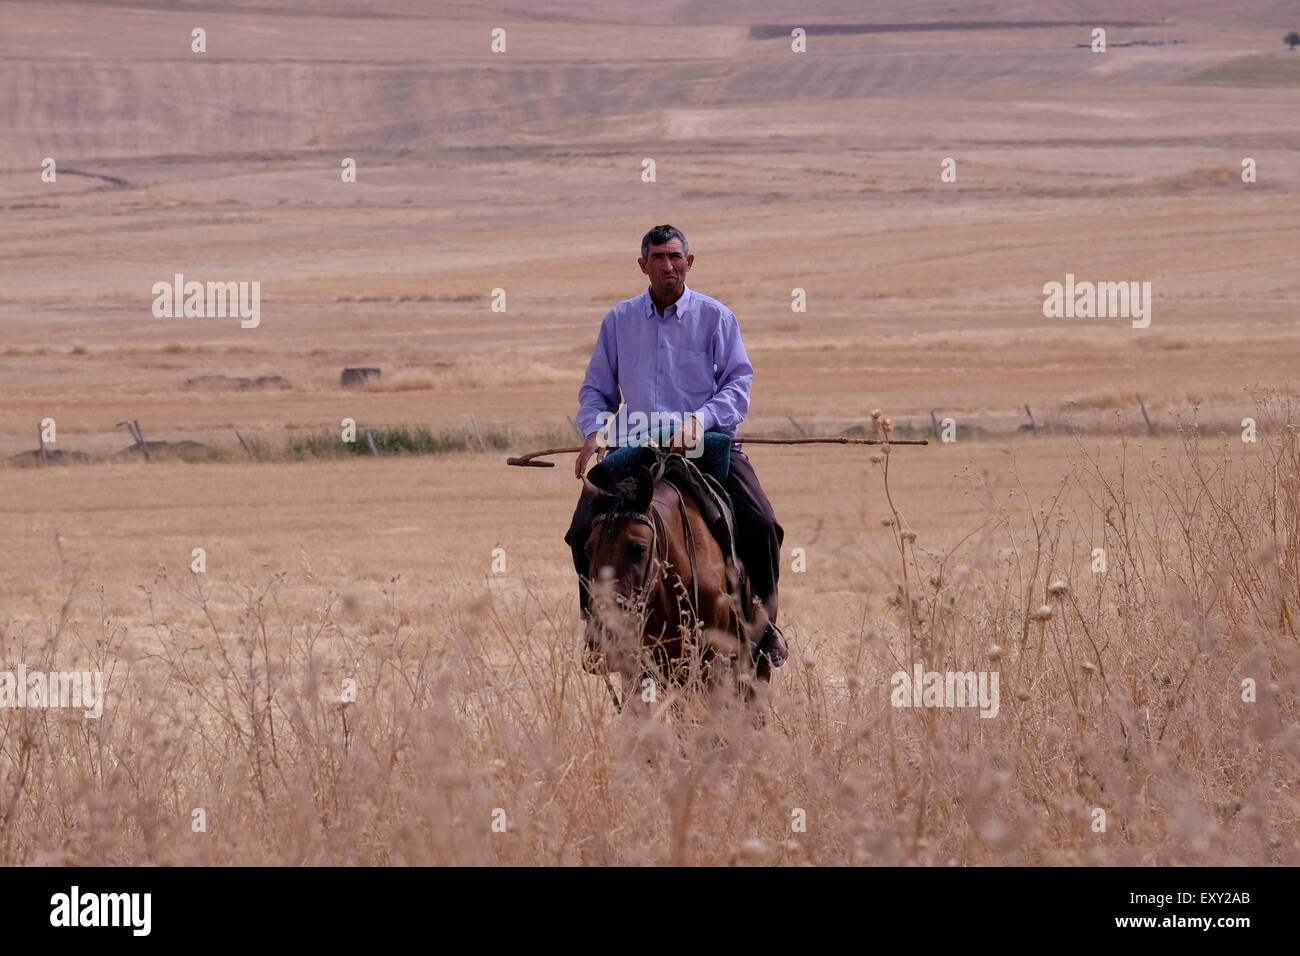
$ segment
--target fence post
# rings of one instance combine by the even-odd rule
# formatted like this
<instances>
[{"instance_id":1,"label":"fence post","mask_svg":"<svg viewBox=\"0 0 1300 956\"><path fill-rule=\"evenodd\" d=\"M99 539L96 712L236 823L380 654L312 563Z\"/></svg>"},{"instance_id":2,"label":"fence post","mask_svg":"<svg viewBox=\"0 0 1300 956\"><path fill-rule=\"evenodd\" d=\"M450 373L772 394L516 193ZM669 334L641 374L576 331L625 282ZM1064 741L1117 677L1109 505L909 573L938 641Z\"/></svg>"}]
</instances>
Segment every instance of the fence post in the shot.
<instances>
[{"instance_id":1,"label":"fence post","mask_svg":"<svg viewBox=\"0 0 1300 956\"><path fill-rule=\"evenodd\" d=\"M147 444L143 438L142 432L139 425L138 420L133 420L134 435L146 460L150 460L151 457L148 449Z\"/></svg>"},{"instance_id":2,"label":"fence post","mask_svg":"<svg viewBox=\"0 0 1300 956\"><path fill-rule=\"evenodd\" d=\"M1148 416L1141 394L1137 392L1137 398L1150 435L1154 436L1154 430L1151 422Z\"/></svg>"}]
</instances>

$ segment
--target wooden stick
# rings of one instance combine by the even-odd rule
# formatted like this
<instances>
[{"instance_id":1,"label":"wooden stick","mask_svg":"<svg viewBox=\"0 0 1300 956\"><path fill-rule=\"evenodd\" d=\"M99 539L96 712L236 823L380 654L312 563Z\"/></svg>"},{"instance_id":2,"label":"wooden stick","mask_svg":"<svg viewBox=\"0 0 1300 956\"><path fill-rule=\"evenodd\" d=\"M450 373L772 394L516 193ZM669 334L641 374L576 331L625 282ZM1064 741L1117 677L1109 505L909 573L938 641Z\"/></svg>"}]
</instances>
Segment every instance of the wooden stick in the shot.
<instances>
[{"instance_id":1,"label":"wooden stick","mask_svg":"<svg viewBox=\"0 0 1300 956\"><path fill-rule=\"evenodd\" d=\"M795 420L791 414L787 413L786 417L800 434L805 436L808 434L803 427Z\"/></svg>"},{"instance_id":2,"label":"wooden stick","mask_svg":"<svg viewBox=\"0 0 1300 956\"><path fill-rule=\"evenodd\" d=\"M474 414L471 412L469 416L473 430L480 452L486 451L486 447L477 424Z\"/></svg>"},{"instance_id":3,"label":"wooden stick","mask_svg":"<svg viewBox=\"0 0 1300 956\"><path fill-rule=\"evenodd\" d=\"M44 441L42 430L38 422L38 437L40 456L44 465L48 465L49 460Z\"/></svg>"},{"instance_id":4,"label":"wooden stick","mask_svg":"<svg viewBox=\"0 0 1300 956\"><path fill-rule=\"evenodd\" d=\"M887 441L883 439L859 439L843 437L833 438L808 438L786 439L739 437L731 439L734 444L761 444L784 445L811 444L827 444L896 445L928 445L928 439L903 439ZM566 447L539 451L507 459L507 465L539 467L553 467L554 463L533 460L554 455L579 453L582 447Z\"/></svg>"},{"instance_id":5,"label":"wooden stick","mask_svg":"<svg viewBox=\"0 0 1300 956\"><path fill-rule=\"evenodd\" d=\"M366 436L370 450L374 456L378 456L378 451L371 432L367 430L366 432Z\"/></svg>"},{"instance_id":6,"label":"wooden stick","mask_svg":"<svg viewBox=\"0 0 1300 956\"><path fill-rule=\"evenodd\" d=\"M903 445L928 445L928 439L861 439L842 437L822 438L775 439L770 438L738 437L732 439L733 444L828 444Z\"/></svg>"},{"instance_id":7,"label":"wooden stick","mask_svg":"<svg viewBox=\"0 0 1300 956\"><path fill-rule=\"evenodd\" d=\"M256 457L251 449L237 429L233 429L240 443L249 455L251 459L256 460Z\"/></svg>"},{"instance_id":8,"label":"wooden stick","mask_svg":"<svg viewBox=\"0 0 1300 956\"><path fill-rule=\"evenodd\" d=\"M1030 422L1032 431L1036 437L1038 434L1038 428L1035 422L1031 411L1027 403L1024 406Z\"/></svg>"}]
</instances>

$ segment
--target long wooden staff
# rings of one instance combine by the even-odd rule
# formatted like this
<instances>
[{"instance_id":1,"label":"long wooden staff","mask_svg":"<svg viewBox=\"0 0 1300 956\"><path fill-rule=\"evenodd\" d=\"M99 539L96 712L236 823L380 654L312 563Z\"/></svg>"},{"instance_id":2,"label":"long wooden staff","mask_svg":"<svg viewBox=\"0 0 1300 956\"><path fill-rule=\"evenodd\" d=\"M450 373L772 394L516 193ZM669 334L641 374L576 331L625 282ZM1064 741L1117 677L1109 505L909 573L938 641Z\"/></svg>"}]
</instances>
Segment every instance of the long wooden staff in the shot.
<instances>
[{"instance_id":1,"label":"long wooden staff","mask_svg":"<svg viewBox=\"0 0 1300 956\"><path fill-rule=\"evenodd\" d=\"M856 439L844 437L828 438L803 438L787 439L738 437L732 439L733 444L763 444L784 445L807 444L918 445L927 445L929 441L924 439L914 440ZM578 453L582 450L581 446L535 451L522 456L507 458L507 465L534 467L554 467L554 462L535 460L547 456Z\"/></svg>"}]
</instances>

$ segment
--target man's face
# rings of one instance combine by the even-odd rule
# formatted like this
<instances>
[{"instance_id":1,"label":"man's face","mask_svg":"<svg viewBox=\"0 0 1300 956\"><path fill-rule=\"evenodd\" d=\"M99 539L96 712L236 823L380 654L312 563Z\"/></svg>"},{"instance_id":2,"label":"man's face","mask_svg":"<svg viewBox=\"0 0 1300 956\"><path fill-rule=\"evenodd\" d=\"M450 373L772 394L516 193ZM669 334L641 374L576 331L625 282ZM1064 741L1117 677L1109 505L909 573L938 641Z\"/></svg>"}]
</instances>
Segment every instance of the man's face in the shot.
<instances>
[{"instance_id":1,"label":"man's face","mask_svg":"<svg viewBox=\"0 0 1300 956\"><path fill-rule=\"evenodd\" d=\"M693 263L693 255L684 255L681 240L674 238L661 245L648 246L647 257L638 259L640 270L650 278L652 290L657 298L661 300L673 301L682 294L686 275Z\"/></svg>"}]
</instances>

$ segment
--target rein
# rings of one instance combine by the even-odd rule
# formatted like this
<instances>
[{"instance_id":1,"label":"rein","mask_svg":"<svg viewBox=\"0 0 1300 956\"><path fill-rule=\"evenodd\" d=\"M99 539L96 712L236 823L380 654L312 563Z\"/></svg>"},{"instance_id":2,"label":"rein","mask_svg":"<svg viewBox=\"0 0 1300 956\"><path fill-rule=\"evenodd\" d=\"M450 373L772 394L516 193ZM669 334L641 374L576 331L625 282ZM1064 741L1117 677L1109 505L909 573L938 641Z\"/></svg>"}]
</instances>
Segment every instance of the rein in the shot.
<instances>
[{"instance_id":1,"label":"rein","mask_svg":"<svg viewBox=\"0 0 1300 956\"><path fill-rule=\"evenodd\" d=\"M700 618L699 609L699 589L697 565L697 557L694 536L688 518L683 495L680 489L669 483L676 493L677 497L678 509L686 539L689 559L692 588L692 601L690 608L694 618L697 622ZM680 601L678 601L678 610L680 618Z\"/></svg>"},{"instance_id":2,"label":"rein","mask_svg":"<svg viewBox=\"0 0 1300 956\"><path fill-rule=\"evenodd\" d=\"M667 536L661 515L651 506L647 512L627 511L610 512L596 516L592 522L593 529L609 521L636 521L649 526L652 536L650 555L643 578L632 595L626 596L615 592L610 596L622 609L636 615L638 628L643 633L648 613L651 588L658 567L659 576L666 580L669 568ZM667 482L677 496L677 508L682 524L689 561L691 590L688 608L693 623L701 620L699 609L699 580L696 543L682 492L675 484ZM675 587L672 593L674 606L679 622L682 616L682 596Z\"/></svg>"}]
</instances>

